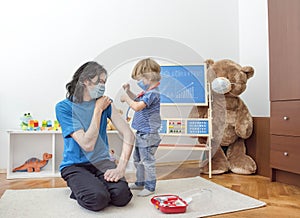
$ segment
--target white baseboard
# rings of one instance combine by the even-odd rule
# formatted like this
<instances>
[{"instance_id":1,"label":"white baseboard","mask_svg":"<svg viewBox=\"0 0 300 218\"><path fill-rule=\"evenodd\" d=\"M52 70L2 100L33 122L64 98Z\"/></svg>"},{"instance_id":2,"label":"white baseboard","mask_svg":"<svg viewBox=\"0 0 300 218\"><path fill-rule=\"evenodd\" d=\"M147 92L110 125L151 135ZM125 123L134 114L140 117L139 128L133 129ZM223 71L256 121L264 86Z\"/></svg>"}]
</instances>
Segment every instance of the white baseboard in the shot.
<instances>
[{"instance_id":1,"label":"white baseboard","mask_svg":"<svg viewBox=\"0 0 300 218\"><path fill-rule=\"evenodd\" d=\"M0 173L2 174L7 172L7 170L5 169L0 169Z\"/></svg>"}]
</instances>

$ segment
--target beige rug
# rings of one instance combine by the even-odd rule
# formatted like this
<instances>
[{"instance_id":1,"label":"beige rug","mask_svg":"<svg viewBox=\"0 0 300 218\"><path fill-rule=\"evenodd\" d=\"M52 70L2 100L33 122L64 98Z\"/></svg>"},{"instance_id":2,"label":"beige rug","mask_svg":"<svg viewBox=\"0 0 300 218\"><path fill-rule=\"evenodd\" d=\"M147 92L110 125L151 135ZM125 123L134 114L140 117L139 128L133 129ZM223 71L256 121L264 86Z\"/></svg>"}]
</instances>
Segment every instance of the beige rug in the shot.
<instances>
[{"instance_id":1,"label":"beige rug","mask_svg":"<svg viewBox=\"0 0 300 218\"><path fill-rule=\"evenodd\" d=\"M126 217L135 218L140 217L144 218L169 217L191 218L196 217L202 217L219 214L251 209L261 207L267 205L263 202L223 187L200 177L193 178L189 178L169 180L164 180L158 181L156 194L176 194L184 198L191 197L192 199L185 213L177 214L164 214L155 208L150 202L151 196L143 198L136 196L137 191L133 191L134 196L131 202L125 207L117 207L111 206L100 212L95 212L89 211L79 206L76 201L69 198L70 192L68 188L35 189L19 190L7 190L0 200L0 218L19 218L28 217L32 218L37 217L69 218L108 217L113 218Z\"/></svg>"}]
</instances>

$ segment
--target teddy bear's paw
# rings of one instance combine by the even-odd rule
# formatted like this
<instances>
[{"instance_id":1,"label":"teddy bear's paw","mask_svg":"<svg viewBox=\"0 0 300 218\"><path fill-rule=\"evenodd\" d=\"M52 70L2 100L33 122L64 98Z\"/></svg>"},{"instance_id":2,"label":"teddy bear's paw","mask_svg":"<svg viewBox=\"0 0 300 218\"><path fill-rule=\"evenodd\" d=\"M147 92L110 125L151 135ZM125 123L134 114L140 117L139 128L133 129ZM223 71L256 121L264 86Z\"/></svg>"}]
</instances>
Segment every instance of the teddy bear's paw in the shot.
<instances>
[{"instance_id":1,"label":"teddy bear's paw","mask_svg":"<svg viewBox=\"0 0 300 218\"><path fill-rule=\"evenodd\" d=\"M212 170L211 174L212 173L214 175L218 175L228 172L228 170ZM209 173L208 169L207 171L202 171L200 168L200 174L204 174L208 175Z\"/></svg>"},{"instance_id":2,"label":"teddy bear's paw","mask_svg":"<svg viewBox=\"0 0 300 218\"><path fill-rule=\"evenodd\" d=\"M210 172L214 175L222 174L228 172L229 170L229 168L225 166L219 166L217 169L216 167L216 166L212 168L212 172ZM206 166L205 166L201 168L200 169L200 174L209 174L209 168L207 164ZM213 163L212 166L214 166Z\"/></svg>"},{"instance_id":3,"label":"teddy bear's paw","mask_svg":"<svg viewBox=\"0 0 300 218\"><path fill-rule=\"evenodd\" d=\"M253 174L255 173L257 168L256 165L255 161L250 157L248 156L244 156L239 159L231 160L229 161L230 167L230 171L237 174L242 174L246 175Z\"/></svg>"},{"instance_id":4,"label":"teddy bear's paw","mask_svg":"<svg viewBox=\"0 0 300 218\"><path fill-rule=\"evenodd\" d=\"M212 174L217 175L217 174L221 174L225 173L229 171L229 164L226 156L223 151L221 147L218 147L216 151L212 160ZM209 166L207 161L204 166L200 168L200 173L207 174L209 174Z\"/></svg>"},{"instance_id":5,"label":"teddy bear's paw","mask_svg":"<svg viewBox=\"0 0 300 218\"><path fill-rule=\"evenodd\" d=\"M232 170L230 171L236 174L240 174L247 175L254 173L250 171L242 168L233 168L229 170Z\"/></svg>"}]
</instances>

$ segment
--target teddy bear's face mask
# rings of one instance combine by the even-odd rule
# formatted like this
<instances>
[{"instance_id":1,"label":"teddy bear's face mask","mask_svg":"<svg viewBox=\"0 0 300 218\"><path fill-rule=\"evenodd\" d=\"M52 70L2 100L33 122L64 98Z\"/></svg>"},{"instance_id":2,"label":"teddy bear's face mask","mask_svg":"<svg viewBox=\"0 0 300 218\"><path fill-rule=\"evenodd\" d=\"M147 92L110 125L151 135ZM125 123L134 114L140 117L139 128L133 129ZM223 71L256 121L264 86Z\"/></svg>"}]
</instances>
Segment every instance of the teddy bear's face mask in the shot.
<instances>
[{"instance_id":1,"label":"teddy bear's face mask","mask_svg":"<svg viewBox=\"0 0 300 218\"><path fill-rule=\"evenodd\" d=\"M212 86L212 90L217 93L220 94L224 94L228 93L231 89L231 84L232 84L227 78L223 77L217 77L219 78L215 78L212 82L211 84Z\"/></svg>"}]
</instances>

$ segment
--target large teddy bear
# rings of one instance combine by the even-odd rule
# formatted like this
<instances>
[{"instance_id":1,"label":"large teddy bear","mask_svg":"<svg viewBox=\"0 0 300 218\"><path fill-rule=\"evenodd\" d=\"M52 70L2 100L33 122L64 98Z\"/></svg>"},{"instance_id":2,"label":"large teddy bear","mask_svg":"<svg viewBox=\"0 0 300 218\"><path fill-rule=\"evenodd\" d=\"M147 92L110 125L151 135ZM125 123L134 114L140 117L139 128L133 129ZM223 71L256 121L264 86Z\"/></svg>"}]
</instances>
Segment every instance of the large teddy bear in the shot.
<instances>
[{"instance_id":1,"label":"large teddy bear","mask_svg":"<svg viewBox=\"0 0 300 218\"><path fill-rule=\"evenodd\" d=\"M247 107L239 96L239 95L245 91L247 80L252 77L254 73L254 69L250 66L242 67L238 64L230 60L222 60L215 62L210 59L206 61L207 67L207 81L211 84L212 94L212 134L213 136L211 141L213 158L212 159L212 174L221 174L230 170L231 172L239 174L252 174L256 172L256 163L250 156L246 155L246 148L244 142L252 133L253 127L253 122L252 117ZM194 107L190 113L190 117L206 118L208 115L208 107L202 107ZM208 174L208 165L206 160L205 164L201 168L201 173ZM198 140L201 143L206 143L207 138L199 137Z\"/></svg>"}]
</instances>

